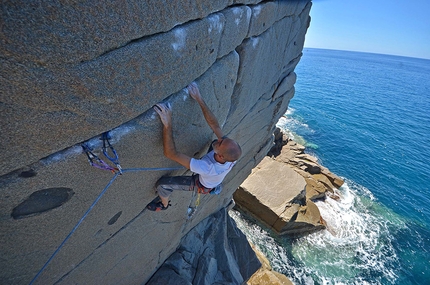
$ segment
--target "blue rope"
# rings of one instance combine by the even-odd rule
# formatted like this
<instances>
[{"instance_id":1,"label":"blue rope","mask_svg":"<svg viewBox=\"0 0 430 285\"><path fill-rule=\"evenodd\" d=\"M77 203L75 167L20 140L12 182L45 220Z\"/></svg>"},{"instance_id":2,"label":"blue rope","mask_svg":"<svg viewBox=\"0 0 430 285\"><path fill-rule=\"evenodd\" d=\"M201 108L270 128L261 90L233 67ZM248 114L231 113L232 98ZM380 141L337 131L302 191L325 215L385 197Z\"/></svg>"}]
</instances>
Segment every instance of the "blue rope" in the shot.
<instances>
[{"instance_id":1,"label":"blue rope","mask_svg":"<svg viewBox=\"0 0 430 285\"><path fill-rule=\"evenodd\" d=\"M71 236L77 229L90 212L101 198L116 179L121 173L117 172L99 195L88 209L79 221L72 230L67 236L44 265L28 285L32 285L35 281L46 268L60 250ZM183 169L183 167L173 167L169 168L134 168L124 169L123 172L149 171L175 170Z\"/></svg>"}]
</instances>

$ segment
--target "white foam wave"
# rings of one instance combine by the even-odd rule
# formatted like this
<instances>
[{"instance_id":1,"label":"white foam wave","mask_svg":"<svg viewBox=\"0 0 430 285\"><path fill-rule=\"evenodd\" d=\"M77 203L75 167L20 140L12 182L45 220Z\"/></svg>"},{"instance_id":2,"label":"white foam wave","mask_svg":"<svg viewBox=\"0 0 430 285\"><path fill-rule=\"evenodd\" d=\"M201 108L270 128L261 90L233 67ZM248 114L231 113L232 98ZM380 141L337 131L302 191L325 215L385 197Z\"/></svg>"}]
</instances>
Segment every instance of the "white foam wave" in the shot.
<instances>
[{"instance_id":1,"label":"white foam wave","mask_svg":"<svg viewBox=\"0 0 430 285\"><path fill-rule=\"evenodd\" d=\"M346 182L337 193L341 199L335 200L330 198L316 203L327 225L327 229L300 239L294 244L292 251L295 257L304 264L308 273L312 273L325 280L323 284L349 284L353 280L357 281L361 276L373 272L383 273L385 280L392 283L397 277L392 264L398 263L398 258L391 242L392 238L385 220L371 212L366 204L369 198L365 196L358 196L356 191L352 190ZM363 279L361 284L365 284Z\"/></svg>"},{"instance_id":2,"label":"white foam wave","mask_svg":"<svg viewBox=\"0 0 430 285\"><path fill-rule=\"evenodd\" d=\"M313 132L314 131L310 129L309 125L300 120L300 118L296 118L292 116L294 114L294 110L289 113L288 112L283 116L279 119L276 125L283 130L286 130L295 131L301 128L305 129L309 132Z\"/></svg>"},{"instance_id":3,"label":"white foam wave","mask_svg":"<svg viewBox=\"0 0 430 285\"><path fill-rule=\"evenodd\" d=\"M389 226L400 221L382 216L374 210L378 206L369 190L348 180L336 194L341 198L336 200L328 197L326 201L316 202L323 218L327 221L328 229L293 241L286 239L272 237L270 233L251 221L247 221L237 212L231 211L231 215L236 221L239 227L246 235L251 243L255 244L269 259L273 269L286 275L297 284L337 284L394 284L398 278L396 272L399 266L399 259L392 244L394 238L389 231ZM386 212L385 208L382 212Z\"/></svg>"},{"instance_id":4,"label":"white foam wave","mask_svg":"<svg viewBox=\"0 0 430 285\"><path fill-rule=\"evenodd\" d=\"M318 145L312 142L306 141L304 137L297 133L304 133L311 134L315 131L311 129L308 124L304 123L300 117L294 116L295 109L289 108L286 114L280 118L276 125L278 127L283 131L283 133L287 134L289 138L306 147L312 149L318 149L319 147Z\"/></svg>"},{"instance_id":5,"label":"white foam wave","mask_svg":"<svg viewBox=\"0 0 430 285\"><path fill-rule=\"evenodd\" d=\"M276 125L281 128L282 127L286 125L288 119L286 117L282 116L279 120Z\"/></svg>"}]
</instances>

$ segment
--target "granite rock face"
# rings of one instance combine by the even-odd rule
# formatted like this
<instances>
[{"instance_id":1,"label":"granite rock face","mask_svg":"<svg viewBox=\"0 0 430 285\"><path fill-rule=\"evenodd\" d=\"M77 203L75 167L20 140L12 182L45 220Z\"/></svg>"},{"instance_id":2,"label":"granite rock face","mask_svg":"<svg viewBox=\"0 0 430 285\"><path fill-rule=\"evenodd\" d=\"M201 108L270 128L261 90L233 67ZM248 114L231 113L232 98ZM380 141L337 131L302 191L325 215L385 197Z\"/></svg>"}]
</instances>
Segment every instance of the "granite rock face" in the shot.
<instances>
[{"instance_id":1,"label":"granite rock face","mask_svg":"<svg viewBox=\"0 0 430 285\"><path fill-rule=\"evenodd\" d=\"M262 266L243 233L237 228L235 222L227 213L225 208L205 219L189 232L181 241L180 245L174 254L171 255L150 279L147 284L150 285L167 284L235 284L239 285L244 283L251 275ZM218 242L224 240L226 244Z\"/></svg>"},{"instance_id":2,"label":"granite rock face","mask_svg":"<svg viewBox=\"0 0 430 285\"><path fill-rule=\"evenodd\" d=\"M284 113L294 93L295 67L299 61L309 20L310 1L286 1L230 0L226 1L130 1L125 4L105 3L86 3L45 1L39 5L25 1L2 3L0 22L1 26L0 114L1 126L0 198L1 284L29 284L60 245L60 250L38 276L35 284L141 284L147 282L168 257L180 246L181 238L200 222L228 205L234 192L266 154L272 145L275 124ZM142 171L135 168L179 167L163 156L160 119L151 107L162 100L172 105L174 138L179 151L198 158L206 152L213 136L197 104L183 89L190 81L196 81L206 102L218 118L226 134L241 143L243 156L225 179L224 189L220 196L207 195L201 197L200 205L191 219L187 217L187 207L196 202L191 193L172 193L172 207L158 214L142 210L155 196L153 185L163 175L190 175L185 169L170 171ZM80 144L86 142L102 159L100 135L106 131L110 133L122 167L129 170L118 176L89 166ZM79 226L74 228L100 193L104 193ZM71 232L70 239L61 244Z\"/></svg>"}]
</instances>

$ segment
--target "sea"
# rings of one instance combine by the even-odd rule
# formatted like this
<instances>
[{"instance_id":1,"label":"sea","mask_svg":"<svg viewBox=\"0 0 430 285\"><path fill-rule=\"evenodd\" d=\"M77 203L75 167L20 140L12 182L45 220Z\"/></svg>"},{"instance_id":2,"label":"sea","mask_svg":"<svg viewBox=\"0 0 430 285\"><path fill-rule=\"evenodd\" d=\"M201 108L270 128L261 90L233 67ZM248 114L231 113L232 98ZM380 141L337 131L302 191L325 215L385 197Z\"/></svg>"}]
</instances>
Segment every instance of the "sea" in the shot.
<instances>
[{"instance_id":1,"label":"sea","mask_svg":"<svg viewBox=\"0 0 430 285\"><path fill-rule=\"evenodd\" d=\"M306 147L306 152L318 158L320 163L345 180L345 184L338 190L340 200L327 199L316 203L329 229L296 239L278 237L262 225L238 212L231 212L238 225L251 241L268 257L273 269L288 276L293 283L310 285L323 284L430 284L430 95L430 60L379 54L305 48L301 60L296 69L297 77L295 96L291 101L287 112L278 124L290 137Z\"/></svg>"}]
</instances>

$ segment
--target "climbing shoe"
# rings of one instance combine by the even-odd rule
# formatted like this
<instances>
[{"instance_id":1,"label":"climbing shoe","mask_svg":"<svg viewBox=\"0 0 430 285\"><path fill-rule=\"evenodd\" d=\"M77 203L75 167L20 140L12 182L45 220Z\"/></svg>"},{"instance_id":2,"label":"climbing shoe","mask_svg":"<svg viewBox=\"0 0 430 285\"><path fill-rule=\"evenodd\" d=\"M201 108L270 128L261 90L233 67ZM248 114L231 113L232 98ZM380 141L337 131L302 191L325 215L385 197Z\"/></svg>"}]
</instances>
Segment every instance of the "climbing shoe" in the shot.
<instances>
[{"instance_id":1,"label":"climbing shoe","mask_svg":"<svg viewBox=\"0 0 430 285\"><path fill-rule=\"evenodd\" d=\"M160 198L158 198L151 202L146 206L147 209L151 211L155 211L157 212L159 211L168 209L169 206L171 206L170 201L169 202L167 206L164 206Z\"/></svg>"}]
</instances>

